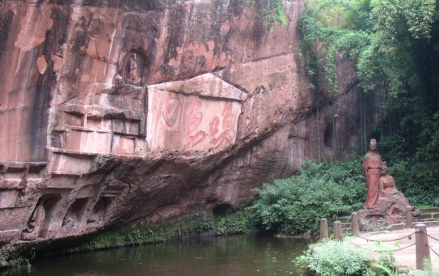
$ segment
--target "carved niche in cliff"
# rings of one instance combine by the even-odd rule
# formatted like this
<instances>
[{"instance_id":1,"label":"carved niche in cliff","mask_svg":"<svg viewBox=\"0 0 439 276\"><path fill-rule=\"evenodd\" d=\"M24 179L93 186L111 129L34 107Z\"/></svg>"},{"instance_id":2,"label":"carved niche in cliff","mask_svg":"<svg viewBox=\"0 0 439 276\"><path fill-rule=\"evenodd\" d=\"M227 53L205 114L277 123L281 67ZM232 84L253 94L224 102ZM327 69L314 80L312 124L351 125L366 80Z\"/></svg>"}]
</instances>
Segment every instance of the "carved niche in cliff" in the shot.
<instances>
[{"instance_id":1,"label":"carved niche in cliff","mask_svg":"<svg viewBox=\"0 0 439 276\"><path fill-rule=\"evenodd\" d=\"M147 78L150 71L150 66L155 56L156 44L156 40L159 35L157 28L150 26L147 30L143 30L138 32L132 32L132 30L127 30L127 38L125 41L125 47L127 51L119 57L118 74L116 75L114 83L118 85L127 84L137 86L143 86Z\"/></svg>"},{"instance_id":2,"label":"carved niche in cliff","mask_svg":"<svg viewBox=\"0 0 439 276\"><path fill-rule=\"evenodd\" d=\"M116 78L116 84L127 84L137 86L143 86L143 77L147 62L147 58L142 51L131 51L122 59L120 72Z\"/></svg>"}]
</instances>

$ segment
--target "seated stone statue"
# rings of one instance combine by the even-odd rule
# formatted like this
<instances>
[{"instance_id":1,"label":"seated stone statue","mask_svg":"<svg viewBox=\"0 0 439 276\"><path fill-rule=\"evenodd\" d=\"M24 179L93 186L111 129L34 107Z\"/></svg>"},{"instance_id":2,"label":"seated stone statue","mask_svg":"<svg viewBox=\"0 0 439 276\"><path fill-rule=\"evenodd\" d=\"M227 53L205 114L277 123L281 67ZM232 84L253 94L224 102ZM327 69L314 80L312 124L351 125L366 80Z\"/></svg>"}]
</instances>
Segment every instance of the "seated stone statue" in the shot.
<instances>
[{"instance_id":1,"label":"seated stone statue","mask_svg":"<svg viewBox=\"0 0 439 276\"><path fill-rule=\"evenodd\" d=\"M114 84L119 85L127 84L132 85L139 86L143 86L142 82L143 70L144 70L145 58L141 55L137 55L139 54L131 52L127 54L127 59L119 72L115 77Z\"/></svg>"},{"instance_id":2,"label":"seated stone statue","mask_svg":"<svg viewBox=\"0 0 439 276\"><path fill-rule=\"evenodd\" d=\"M406 208L410 205L404 194L397 190L394 179L391 175L388 174L387 162L383 162L381 165L381 173L380 184L379 199L378 201L381 208L386 208L388 215L392 217L401 217L405 216L405 212Z\"/></svg>"},{"instance_id":3,"label":"seated stone statue","mask_svg":"<svg viewBox=\"0 0 439 276\"><path fill-rule=\"evenodd\" d=\"M396 187L395 182L393 177L388 174L388 170L386 162L382 162L384 163L381 166L381 175L382 175L380 179L380 197L387 197L391 195L393 195L399 192Z\"/></svg>"},{"instance_id":4,"label":"seated stone statue","mask_svg":"<svg viewBox=\"0 0 439 276\"><path fill-rule=\"evenodd\" d=\"M40 230L44 222L45 218L45 212L44 208L42 204L38 204L31 216L31 217L28 222L28 227L24 230L23 231L21 237L22 240L32 240L36 239L39 235Z\"/></svg>"}]
</instances>

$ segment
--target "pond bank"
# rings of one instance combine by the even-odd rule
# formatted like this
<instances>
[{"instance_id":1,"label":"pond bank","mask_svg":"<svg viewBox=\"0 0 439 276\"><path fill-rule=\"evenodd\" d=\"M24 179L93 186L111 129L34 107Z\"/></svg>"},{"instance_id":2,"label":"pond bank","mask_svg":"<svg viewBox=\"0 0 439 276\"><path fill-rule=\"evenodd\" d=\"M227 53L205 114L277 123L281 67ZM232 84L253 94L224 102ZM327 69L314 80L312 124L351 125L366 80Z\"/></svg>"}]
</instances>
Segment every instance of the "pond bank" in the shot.
<instances>
[{"instance_id":1,"label":"pond bank","mask_svg":"<svg viewBox=\"0 0 439 276\"><path fill-rule=\"evenodd\" d=\"M292 261L303 252L311 241L304 239L281 239L273 237L254 235L242 235L238 236L204 237L186 239L176 242L159 243L82 253L58 256L52 258L37 260L31 266L18 269L0 270L0 276L26 276L69 275L86 276L95 275L118 276L122 275L139 276L172 276L176 275L183 276L242 276L271 275L296 276L300 275Z\"/></svg>"},{"instance_id":2,"label":"pond bank","mask_svg":"<svg viewBox=\"0 0 439 276\"><path fill-rule=\"evenodd\" d=\"M246 234L255 231L250 219L251 213L244 209L239 209L232 212L227 212L220 214L205 210L197 210L187 214L154 223L150 222L142 221L132 225L106 231L93 236L71 239L48 242L42 241L38 244L29 244L23 243L18 246L10 248L8 251L0 252L0 267L14 267L27 266L34 258L49 257L74 253L92 251L138 245L160 243L170 241L175 241L193 237L206 236L219 236L237 234Z\"/></svg>"}]
</instances>

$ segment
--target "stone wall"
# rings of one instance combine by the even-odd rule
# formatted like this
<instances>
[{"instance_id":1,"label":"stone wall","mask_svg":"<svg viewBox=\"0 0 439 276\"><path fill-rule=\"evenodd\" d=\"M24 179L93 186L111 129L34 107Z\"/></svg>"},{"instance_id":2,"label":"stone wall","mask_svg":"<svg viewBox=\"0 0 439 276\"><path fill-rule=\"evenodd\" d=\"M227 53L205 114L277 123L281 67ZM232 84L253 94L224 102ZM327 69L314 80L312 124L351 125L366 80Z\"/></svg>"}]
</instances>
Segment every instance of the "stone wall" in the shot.
<instances>
[{"instance_id":1,"label":"stone wall","mask_svg":"<svg viewBox=\"0 0 439 276\"><path fill-rule=\"evenodd\" d=\"M209 0L191 1L75 0L11 1L0 4L0 186L0 244L4 246L84 235L115 224L127 224L142 219L157 221L202 207L209 209L219 205L239 206L254 198L253 188L277 178L291 175L306 158L317 159L319 144L322 157L337 153L339 157L358 153L359 116L350 106L358 104L358 93L350 89L356 74L341 72L343 85L336 97L322 102L320 116L316 118L315 95L307 89L307 82L298 53L299 32L296 25L304 6L303 0L284 0L287 23L269 32L260 17L259 7L241 6L239 0ZM333 103L339 104L336 134L324 130L333 127ZM337 138L336 149L330 141Z\"/></svg>"}]
</instances>

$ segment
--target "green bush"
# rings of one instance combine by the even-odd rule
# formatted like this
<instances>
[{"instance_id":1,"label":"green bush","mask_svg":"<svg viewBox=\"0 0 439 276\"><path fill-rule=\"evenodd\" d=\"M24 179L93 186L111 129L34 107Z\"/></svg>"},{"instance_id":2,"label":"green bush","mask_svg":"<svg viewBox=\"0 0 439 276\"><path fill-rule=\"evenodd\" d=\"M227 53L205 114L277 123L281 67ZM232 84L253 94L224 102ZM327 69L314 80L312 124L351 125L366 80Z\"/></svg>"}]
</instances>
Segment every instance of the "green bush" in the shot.
<instances>
[{"instance_id":1,"label":"green bush","mask_svg":"<svg viewBox=\"0 0 439 276\"><path fill-rule=\"evenodd\" d=\"M346 242L341 242L334 240L311 245L304 255L300 256L295 259L295 264L299 267L306 270L308 275L336 276L355 275L372 276L377 275L371 267L370 252L359 249Z\"/></svg>"},{"instance_id":2,"label":"green bush","mask_svg":"<svg viewBox=\"0 0 439 276\"><path fill-rule=\"evenodd\" d=\"M290 178L274 180L274 184L264 184L263 189L257 189L259 197L250 209L254 211L254 219L259 228L283 234L302 234L316 232L321 218L334 219L338 213L350 212L362 207L367 191L362 169L362 163L360 159L354 159L332 164L325 162L318 164L312 161L306 161L299 170L299 174Z\"/></svg>"},{"instance_id":3,"label":"green bush","mask_svg":"<svg viewBox=\"0 0 439 276\"><path fill-rule=\"evenodd\" d=\"M18 252L14 249L12 249L12 250L8 252L4 252L0 251L0 268L7 267L16 267L20 268L21 267L25 267L30 265L30 257L27 258ZM33 251L34 250L30 251L33 252Z\"/></svg>"},{"instance_id":4,"label":"green bush","mask_svg":"<svg viewBox=\"0 0 439 276\"><path fill-rule=\"evenodd\" d=\"M371 275L388 276L438 276L439 272L433 270L429 262L425 262L425 271L411 270L407 273L398 272L396 262L392 251L382 251L382 248L378 248L381 252L377 259L373 259L370 251L356 247L348 240L341 242L337 240L326 240L309 246L308 250L294 260L296 266L303 270L304 275L339 276L367 276Z\"/></svg>"},{"instance_id":5,"label":"green bush","mask_svg":"<svg viewBox=\"0 0 439 276\"><path fill-rule=\"evenodd\" d=\"M224 216L218 216L216 219L216 235L235 234L243 234L252 232L254 229L253 224L249 210L240 210L238 213L228 214Z\"/></svg>"}]
</instances>

